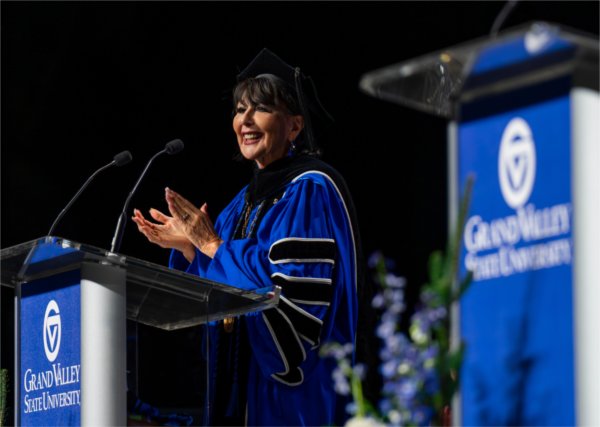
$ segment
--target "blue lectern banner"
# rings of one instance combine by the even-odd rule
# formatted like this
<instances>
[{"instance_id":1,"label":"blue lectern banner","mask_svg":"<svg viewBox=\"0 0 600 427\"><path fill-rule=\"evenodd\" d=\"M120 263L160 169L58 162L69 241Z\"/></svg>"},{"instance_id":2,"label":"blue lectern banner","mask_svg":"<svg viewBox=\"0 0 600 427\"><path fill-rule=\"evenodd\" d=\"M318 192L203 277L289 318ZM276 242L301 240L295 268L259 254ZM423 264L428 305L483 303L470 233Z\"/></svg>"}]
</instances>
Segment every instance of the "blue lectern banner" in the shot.
<instances>
[{"instance_id":1,"label":"blue lectern banner","mask_svg":"<svg viewBox=\"0 0 600 427\"><path fill-rule=\"evenodd\" d=\"M71 426L80 424L80 380L80 274L76 271L24 284L21 289L20 322L20 420L22 426Z\"/></svg>"},{"instance_id":2,"label":"blue lectern banner","mask_svg":"<svg viewBox=\"0 0 600 427\"><path fill-rule=\"evenodd\" d=\"M475 179L472 200L463 237L462 270L469 269L474 272L474 283L461 302L461 333L466 346L461 388L463 425L575 425L572 299L572 221L570 153L570 101L566 96L460 124L458 129L459 183L464 186L467 175L473 172Z\"/></svg>"}]
</instances>

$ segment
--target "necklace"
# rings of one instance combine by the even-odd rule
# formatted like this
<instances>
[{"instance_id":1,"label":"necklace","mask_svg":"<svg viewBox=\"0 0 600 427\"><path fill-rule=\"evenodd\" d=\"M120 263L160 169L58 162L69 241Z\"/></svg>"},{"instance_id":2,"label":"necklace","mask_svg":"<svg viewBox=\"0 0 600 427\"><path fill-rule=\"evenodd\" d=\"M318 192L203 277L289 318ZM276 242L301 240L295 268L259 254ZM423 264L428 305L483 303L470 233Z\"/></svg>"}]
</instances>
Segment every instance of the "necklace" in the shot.
<instances>
[{"instance_id":1,"label":"necklace","mask_svg":"<svg viewBox=\"0 0 600 427\"><path fill-rule=\"evenodd\" d=\"M247 237L251 236L258 219L259 219L260 215L261 212L265 202L264 200L259 204L251 224L246 234L245 229L243 231L244 237L249 236Z\"/></svg>"},{"instance_id":2,"label":"necklace","mask_svg":"<svg viewBox=\"0 0 600 427\"><path fill-rule=\"evenodd\" d=\"M252 233L265 203L264 199L258 206L256 212L248 230L248 223L253 207L253 203L248 203L244 215L242 225L241 234L241 238L245 238L252 235ZM231 317L223 318L223 323L224 331L230 334L233 330L235 322L235 318Z\"/></svg>"},{"instance_id":3,"label":"necklace","mask_svg":"<svg viewBox=\"0 0 600 427\"><path fill-rule=\"evenodd\" d=\"M250 215L252 211L253 205L252 203L248 203L247 206L244 216L243 223L242 222L241 237L245 238L247 233L246 232Z\"/></svg>"},{"instance_id":4,"label":"necklace","mask_svg":"<svg viewBox=\"0 0 600 427\"><path fill-rule=\"evenodd\" d=\"M265 203L264 199L258 206L255 214L249 227L248 226L249 221L254 205L251 203L247 203L246 208L244 212L243 219L241 222L241 229L239 230L239 234L240 238L245 238L251 236L255 226L260 217L261 212Z\"/></svg>"}]
</instances>

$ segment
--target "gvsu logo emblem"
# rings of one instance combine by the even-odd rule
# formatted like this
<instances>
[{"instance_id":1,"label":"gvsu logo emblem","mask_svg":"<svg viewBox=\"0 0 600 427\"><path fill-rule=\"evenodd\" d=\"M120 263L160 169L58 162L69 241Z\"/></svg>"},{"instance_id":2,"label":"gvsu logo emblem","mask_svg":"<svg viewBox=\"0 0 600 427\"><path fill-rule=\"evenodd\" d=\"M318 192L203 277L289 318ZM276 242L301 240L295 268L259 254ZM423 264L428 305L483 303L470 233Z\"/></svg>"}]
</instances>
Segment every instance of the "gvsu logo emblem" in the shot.
<instances>
[{"instance_id":1,"label":"gvsu logo emblem","mask_svg":"<svg viewBox=\"0 0 600 427\"><path fill-rule=\"evenodd\" d=\"M507 204L512 208L516 209L521 207L526 203L530 196L534 185L536 168L536 155L534 142L531 129L525 120L517 117L511 120L506 127L502 136L498 160L498 167L499 181L502 194Z\"/></svg>"},{"instance_id":2,"label":"gvsu logo emblem","mask_svg":"<svg viewBox=\"0 0 600 427\"><path fill-rule=\"evenodd\" d=\"M53 299L47 305L44 318L43 335L44 348L47 359L51 362L54 362L58 355L61 341L61 319L58 304Z\"/></svg>"}]
</instances>

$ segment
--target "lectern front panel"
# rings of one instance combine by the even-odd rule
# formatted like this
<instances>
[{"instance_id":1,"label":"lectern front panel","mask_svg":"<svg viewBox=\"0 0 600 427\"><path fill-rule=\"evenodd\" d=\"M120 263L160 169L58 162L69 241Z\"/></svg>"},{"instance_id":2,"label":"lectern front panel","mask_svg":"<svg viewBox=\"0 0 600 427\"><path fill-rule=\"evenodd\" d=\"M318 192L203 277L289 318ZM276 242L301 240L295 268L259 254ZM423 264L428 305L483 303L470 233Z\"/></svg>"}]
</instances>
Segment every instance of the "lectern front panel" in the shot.
<instances>
[{"instance_id":1,"label":"lectern front panel","mask_svg":"<svg viewBox=\"0 0 600 427\"><path fill-rule=\"evenodd\" d=\"M20 285L19 329L20 333L19 376L19 426L63 426L80 425L81 407L80 294L80 278L79 271L71 271L54 276L37 280Z\"/></svg>"}]
</instances>

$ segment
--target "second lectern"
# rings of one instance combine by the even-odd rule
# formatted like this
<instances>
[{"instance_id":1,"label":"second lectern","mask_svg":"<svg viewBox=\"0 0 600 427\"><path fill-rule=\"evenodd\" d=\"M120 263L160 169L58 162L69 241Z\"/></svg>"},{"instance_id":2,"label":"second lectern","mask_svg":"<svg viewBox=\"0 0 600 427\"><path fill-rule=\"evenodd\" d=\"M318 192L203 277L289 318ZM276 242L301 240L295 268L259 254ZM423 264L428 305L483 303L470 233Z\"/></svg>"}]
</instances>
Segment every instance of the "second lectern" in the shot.
<instances>
[{"instance_id":1,"label":"second lectern","mask_svg":"<svg viewBox=\"0 0 600 427\"><path fill-rule=\"evenodd\" d=\"M549 23L535 22L370 72L364 76L360 86L369 94L448 119L448 176L450 227L455 226L459 197L470 175L475 177L471 203L462 238L463 248L459 261L462 273L470 269L474 279L454 316L454 342L462 341L466 346L460 377L460 400L452 407L456 425L600 425L597 407L600 380L598 335L600 294L597 245L600 238L600 173L597 164L600 157L600 100L598 78L599 60L598 37Z\"/></svg>"}]
</instances>

